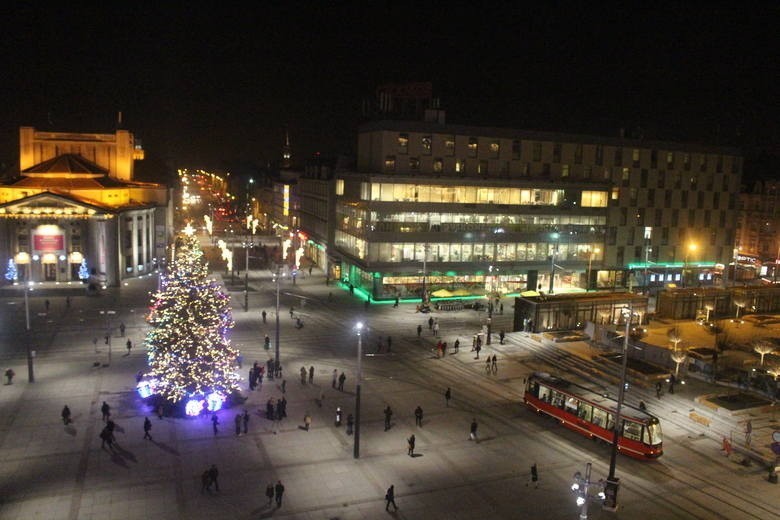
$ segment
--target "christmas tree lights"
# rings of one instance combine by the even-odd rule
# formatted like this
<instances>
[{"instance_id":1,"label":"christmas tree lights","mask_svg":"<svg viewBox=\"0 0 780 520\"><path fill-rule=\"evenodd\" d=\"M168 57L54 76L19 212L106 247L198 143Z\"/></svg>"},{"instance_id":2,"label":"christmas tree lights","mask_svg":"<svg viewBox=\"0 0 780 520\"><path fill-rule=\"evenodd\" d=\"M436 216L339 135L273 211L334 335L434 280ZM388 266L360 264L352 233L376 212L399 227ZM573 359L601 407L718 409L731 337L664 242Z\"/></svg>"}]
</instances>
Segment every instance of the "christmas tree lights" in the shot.
<instances>
[{"instance_id":1,"label":"christmas tree lights","mask_svg":"<svg viewBox=\"0 0 780 520\"><path fill-rule=\"evenodd\" d=\"M79 279L83 280L87 280L89 277L89 271L87 266L86 259L82 259L81 265L80 265L78 273Z\"/></svg>"},{"instance_id":2,"label":"christmas tree lights","mask_svg":"<svg viewBox=\"0 0 780 520\"><path fill-rule=\"evenodd\" d=\"M149 372L142 391L147 395L151 386L153 393L173 403L185 401L187 415L196 415L205 409L218 410L230 394L238 389L239 376L235 372L234 365L238 353L230 344L227 334L234 324L227 296L215 281L208 279L207 263L195 237L190 232L178 236L173 249L175 253L166 273L162 274L161 289L153 297L149 318L152 329L147 336Z\"/></svg>"},{"instance_id":3,"label":"christmas tree lights","mask_svg":"<svg viewBox=\"0 0 780 520\"><path fill-rule=\"evenodd\" d=\"M18 277L18 271L15 263L13 259L9 259L8 262L7 269L5 275L6 280L11 281L16 281Z\"/></svg>"}]
</instances>

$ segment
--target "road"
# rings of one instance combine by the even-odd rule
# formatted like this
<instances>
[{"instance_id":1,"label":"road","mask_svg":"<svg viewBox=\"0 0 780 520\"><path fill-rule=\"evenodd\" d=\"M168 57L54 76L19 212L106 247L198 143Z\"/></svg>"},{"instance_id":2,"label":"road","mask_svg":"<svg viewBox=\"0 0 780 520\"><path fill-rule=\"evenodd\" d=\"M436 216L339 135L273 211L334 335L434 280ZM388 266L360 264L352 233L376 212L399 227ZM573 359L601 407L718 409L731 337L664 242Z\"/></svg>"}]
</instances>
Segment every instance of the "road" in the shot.
<instances>
[{"instance_id":1,"label":"road","mask_svg":"<svg viewBox=\"0 0 780 520\"><path fill-rule=\"evenodd\" d=\"M8 294L0 301L0 358L18 374L13 385L0 387L0 518L206 518L363 519L384 518L384 489L394 483L400 519L464 518L575 518L579 513L570 486L573 474L592 462L594 482L607 475L610 447L580 437L521 405L523 378L536 369L551 369L534 356L524 336L509 333L507 344L486 346L479 361L469 349L471 336L480 326L485 315L470 310L433 314L439 319L442 338L451 345L457 336L464 348L439 360L432 354L435 341L426 323L429 316L416 313L413 304L368 306L333 285L326 287L321 272L284 283L281 290L281 348L289 415L277 434L260 413L269 397L282 397L279 381L265 381L260 391L248 392L245 407L251 412L250 434L236 437L231 430L236 410L220 411L222 429L216 438L207 419L157 419L133 391L135 373L144 368L143 338L147 328L144 316L156 279L134 280L99 297L73 296L70 309L53 291L31 297L33 342L36 352L36 384L26 383L23 300ZM617 475L621 480L619 513L610 513L591 502L589 518L732 519L779 518L780 495L759 467L743 467L721 456L718 444L664 416L665 455L655 463L618 458ZM248 312L243 311L243 286L232 295L236 325L230 337L242 352L245 372L253 360L265 361L269 354L261 347L264 334L274 338L275 287L265 271L252 272ZM352 437L332 422L337 405L347 413L353 409L357 338L353 328L357 321L365 322L362 399L363 421L360 460L352 459ZM113 454L99 448L100 406L104 399L113 406L121 450ZM221 493L200 493L200 473L213 462L220 468ZM265 507L265 484L279 480L286 485L285 502L278 511ZM108 323L99 310L116 310L111 319L113 356L109 367L103 338ZM333 369L347 374L346 393L330 388ZM299 383L299 367L316 366L315 385ZM506 315L493 317L493 330L509 329L511 303L506 301ZM58 414L66 401L74 413L74 426L64 428ZM144 441L141 424L145 415L152 415L154 442ZM483 358L496 353L499 373L486 375ZM128 356L117 326L121 322L135 346ZM303 316L305 327L296 330L288 312L291 305ZM406 437L415 433L417 458L406 456ZM479 443L467 440L472 417L479 422ZM392 428L385 433L383 410L389 404L394 411ZM422 429L414 426L413 409L419 404L425 412ZM376 352L377 341L391 335L392 351ZM299 428L307 411L314 418L311 432ZM539 486L529 482L531 464L539 467ZM442 394L450 386L454 398L447 408ZM417 338L416 325L423 324L423 337ZM322 392L326 396L321 408L315 402ZM266 309L268 324L259 316ZM43 299L51 300L46 314ZM92 338L99 338L96 354Z\"/></svg>"}]
</instances>

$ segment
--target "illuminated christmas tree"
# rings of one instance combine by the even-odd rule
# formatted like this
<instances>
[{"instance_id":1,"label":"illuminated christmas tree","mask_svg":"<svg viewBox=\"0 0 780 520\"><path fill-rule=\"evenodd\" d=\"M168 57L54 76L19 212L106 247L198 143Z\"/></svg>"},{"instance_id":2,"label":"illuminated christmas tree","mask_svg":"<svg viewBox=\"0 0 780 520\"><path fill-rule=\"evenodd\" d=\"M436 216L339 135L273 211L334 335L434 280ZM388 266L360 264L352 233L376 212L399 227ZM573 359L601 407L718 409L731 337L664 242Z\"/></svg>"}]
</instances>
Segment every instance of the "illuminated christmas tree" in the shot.
<instances>
[{"instance_id":1,"label":"illuminated christmas tree","mask_svg":"<svg viewBox=\"0 0 780 520\"><path fill-rule=\"evenodd\" d=\"M86 259L82 259L82 260L81 264L79 268L78 275L81 280L85 280L89 278L89 271L87 266Z\"/></svg>"},{"instance_id":2,"label":"illuminated christmas tree","mask_svg":"<svg viewBox=\"0 0 780 520\"><path fill-rule=\"evenodd\" d=\"M234 325L229 305L229 298L214 280L208 279L207 263L190 226L177 239L174 246L174 255L166 273L162 274L161 289L153 298L149 320L153 328L147 335L149 371L146 380L139 385L141 395L153 393L173 403L184 403L188 414L197 415L205 408L212 410L219 409L230 394L237 390L239 377L233 368L238 353L230 344L226 333Z\"/></svg>"},{"instance_id":3,"label":"illuminated christmas tree","mask_svg":"<svg viewBox=\"0 0 780 520\"><path fill-rule=\"evenodd\" d=\"M18 271L15 263L13 259L8 260L7 270L5 274L5 278L9 281L16 281L18 277Z\"/></svg>"}]
</instances>

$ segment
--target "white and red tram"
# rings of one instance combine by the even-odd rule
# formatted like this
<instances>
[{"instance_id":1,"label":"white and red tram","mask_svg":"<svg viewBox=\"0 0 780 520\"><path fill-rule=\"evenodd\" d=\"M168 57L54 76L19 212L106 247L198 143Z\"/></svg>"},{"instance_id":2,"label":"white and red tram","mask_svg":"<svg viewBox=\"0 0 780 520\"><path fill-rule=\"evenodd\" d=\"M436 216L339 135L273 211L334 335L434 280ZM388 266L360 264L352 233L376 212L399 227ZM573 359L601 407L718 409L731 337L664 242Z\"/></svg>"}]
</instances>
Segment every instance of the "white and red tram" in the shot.
<instances>
[{"instance_id":1,"label":"white and red tram","mask_svg":"<svg viewBox=\"0 0 780 520\"><path fill-rule=\"evenodd\" d=\"M614 427L617 401L576 384L546 373L536 372L528 380L523 399L527 405L539 413L544 413L558 420L562 425L590 438L602 440L609 443L613 443ZM621 453L639 459L651 459L660 457L663 453L661 428L659 420L646 412L624 404L621 410L622 427L618 439L618 448Z\"/></svg>"}]
</instances>

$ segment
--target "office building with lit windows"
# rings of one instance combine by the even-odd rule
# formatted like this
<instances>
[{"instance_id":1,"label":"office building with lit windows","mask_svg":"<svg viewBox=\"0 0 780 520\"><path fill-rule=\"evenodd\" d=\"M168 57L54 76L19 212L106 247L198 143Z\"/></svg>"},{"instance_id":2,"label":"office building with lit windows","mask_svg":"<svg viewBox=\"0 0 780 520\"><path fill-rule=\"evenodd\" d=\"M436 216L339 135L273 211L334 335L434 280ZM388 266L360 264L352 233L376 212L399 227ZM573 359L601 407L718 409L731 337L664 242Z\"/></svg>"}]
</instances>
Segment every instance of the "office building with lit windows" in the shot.
<instances>
[{"instance_id":1,"label":"office building with lit windows","mask_svg":"<svg viewBox=\"0 0 780 520\"><path fill-rule=\"evenodd\" d=\"M556 292L715 283L732 253L742 158L736 149L640 140L443 124L443 115L435 111L429 121L378 121L365 124L359 129L356 172L334 175L335 221L331 251L341 259L338 276L378 299L421 295L423 285L434 296L521 292L528 290Z\"/></svg>"}]
</instances>

